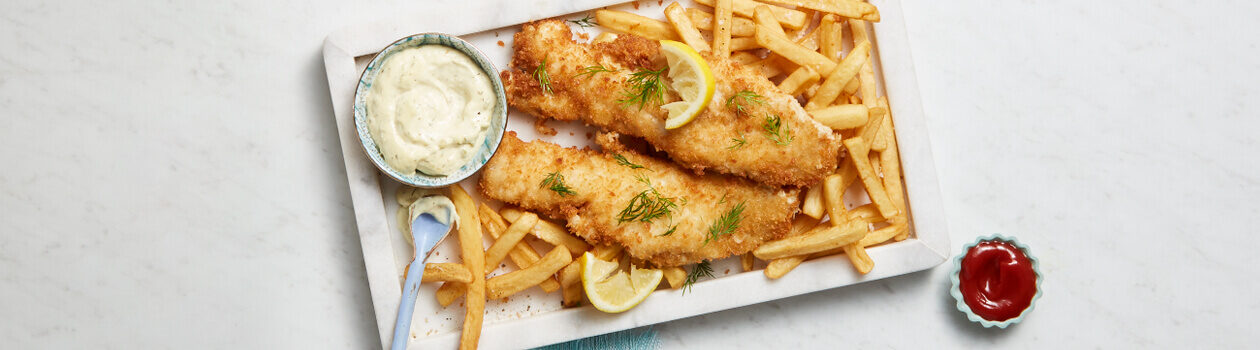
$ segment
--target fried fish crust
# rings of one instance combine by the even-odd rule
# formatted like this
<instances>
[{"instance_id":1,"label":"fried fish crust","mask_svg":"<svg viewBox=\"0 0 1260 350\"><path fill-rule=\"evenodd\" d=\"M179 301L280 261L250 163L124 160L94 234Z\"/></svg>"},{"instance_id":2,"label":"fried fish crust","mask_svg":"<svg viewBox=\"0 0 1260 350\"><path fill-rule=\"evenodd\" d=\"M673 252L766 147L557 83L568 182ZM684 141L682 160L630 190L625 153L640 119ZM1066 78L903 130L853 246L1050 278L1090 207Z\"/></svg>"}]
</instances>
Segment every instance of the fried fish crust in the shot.
<instances>
[{"instance_id":1,"label":"fried fish crust","mask_svg":"<svg viewBox=\"0 0 1260 350\"><path fill-rule=\"evenodd\" d=\"M813 120L794 97L781 92L764 76L731 60L702 53L716 78L716 90L711 103L691 122L677 129L666 130L664 124L667 114L656 101L641 106L636 102L626 103L630 76L635 72L660 69L667 66L656 41L624 33L611 42L588 44L574 42L569 26L558 20L544 20L525 24L514 37L512 66L500 74L508 95L509 105L541 119L578 120L601 129L644 139L656 149L666 153L679 164L698 173L710 171L736 175L774 186L807 186L815 184L836 169L841 140L827 127ZM790 142L774 141L764 128L770 116L778 116L791 138ZM737 98L728 104L729 99L742 91L758 95L760 103ZM547 92L534 74L543 64L549 81ZM584 74L587 68L596 66L612 71ZM676 93L665 93L664 103L680 100ZM741 106L743 112L736 112L735 105Z\"/></svg>"},{"instance_id":2,"label":"fried fish crust","mask_svg":"<svg viewBox=\"0 0 1260 350\"><path fill-rule=\"evenodd\" d=\"M798 190L764 186L742 178L718 174L697 175L670 162L643 155L621 145L613 134L601 134L597 140L606 151L562 147L545 141L523 142L511 131L504 136L496 155L482 169L479 187L485 196L554 218L566 220L570 232L593 244L623 246L630 256L660 267L677 266L749 252L763 242L779 238L788 232L797 209ZM645 222L638 220L619 220L635 195L654 190L662 197L671 199L678 205L667 215ZM745 207L739 215L737 228L708 242L711 226L741 203ZM560 175L572 194L563 194L542 183L552 174ZM618 155L626 161L620 163Z\"/></svg>"}]
</instances>

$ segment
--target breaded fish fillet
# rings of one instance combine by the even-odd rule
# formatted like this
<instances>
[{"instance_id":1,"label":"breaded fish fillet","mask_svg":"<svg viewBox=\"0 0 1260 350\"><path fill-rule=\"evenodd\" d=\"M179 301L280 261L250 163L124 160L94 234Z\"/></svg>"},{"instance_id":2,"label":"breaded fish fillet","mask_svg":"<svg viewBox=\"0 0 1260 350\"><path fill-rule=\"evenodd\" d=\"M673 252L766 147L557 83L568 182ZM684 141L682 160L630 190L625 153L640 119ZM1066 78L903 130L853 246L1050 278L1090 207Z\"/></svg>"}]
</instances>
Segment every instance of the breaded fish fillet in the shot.
<instances>
[{"instance_id":1,"label":"breaded fish fillet","mask_svg":"<svg viewBox=\"0 0 1260 350\"><path fill-rule=\"evenodd\" d=\"M796 201L798 191L759 185L745 179L718 174L696 175L672 163L645 156L624 148L613 136L601 135L599 141L608 153L589 149L566 148L543 141L523 142L511 131L503 138L497 153L481 171L480 188L486 197L517 205L553 218L565 219L571 232L594 244L615 244L623 246L632 257L648 261L659 267L675 266L749 252L763 242L778 238L787 233L798 205ZM623 212L639 194L673 199L676 205L669 214L644 222L637 220L623 221ZM711 228L730 212L742 203L743 209L738 215L737 228L706 243ZM565 194L551 188L554 183L542 184L554 173L563 177L562 184L573 193ZM624 157L625 163L619 162L617 155ZM643 166L636 169L629 164Z\"/></svg>"},{"instance_id":2,"label":"breaded fish fillet","mask_svg":"<svg viewBox=\"0 0 1260 350\"><path fill-rule=\"evenodd\" d=\"M523 25L523 29L514 36L514 53L510 69L501 73L511 106L541 118L564 120L579 120L603 129L642 138L683 166L701 173L708 170L737 175L775 186L806 186L814 184L835 169L840 142L830 129L814 121L793 97L778 91L774 85L758 72L727 59L704 55L716 78L717 91L705 111L684 127L668 131L663 127L667 114L655 101L641 107L636 103L618 103L627 95L627 79L635 72L666 67L666 61L659 52L659 42L632 35L619 35L615 41L604 43L580 44L572 40L570 28L559 20L544 20ZM764 129L767 117L778 115L792 140L785 145L776 143ZM759 103L735 99L745 112L737 114L727 103L729 97L746 90L761 96ZM546 92L533 73L544 60L551 92ZM615 71L580 75L587 67L599 66ZM680 98L673 91L666 93L665 104Z\"/></svg>"}]
</instances>

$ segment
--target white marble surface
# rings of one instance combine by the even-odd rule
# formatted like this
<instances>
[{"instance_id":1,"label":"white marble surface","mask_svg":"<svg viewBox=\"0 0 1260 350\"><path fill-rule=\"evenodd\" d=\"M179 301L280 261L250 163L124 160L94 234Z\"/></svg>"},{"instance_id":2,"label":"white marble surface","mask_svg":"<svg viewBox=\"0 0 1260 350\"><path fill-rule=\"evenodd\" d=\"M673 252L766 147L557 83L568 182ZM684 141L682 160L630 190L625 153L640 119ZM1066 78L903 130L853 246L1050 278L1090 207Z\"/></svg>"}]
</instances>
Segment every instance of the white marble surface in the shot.
<instances>
[{"instance_id":1,"label":"white marble surface","mask_svg":"<svg viewBox=\"0 0 1260 350\"><path fill-rule=\"evenodd\" d=\"M375 348L379 346L319 52L325 34L348 24L421 9L422 2L237 1L160 4L143 1L0 1L0 280L0 337L7 348ZM1251 316L1260 310L1256 228L1260 223L1260 167L1255 159L1260 112L1259 5L1252 2L907 1L905 9L955 249L985 232L1010 232L1034 247L1046 274L1045 295L1028 321L1005 331L985 330L964 321L946 295L946 268L657 325L667 348L710 346L779 346L880 348L1001 346L1166 347L1250 346Z\"/></svg>"}]
</instances>

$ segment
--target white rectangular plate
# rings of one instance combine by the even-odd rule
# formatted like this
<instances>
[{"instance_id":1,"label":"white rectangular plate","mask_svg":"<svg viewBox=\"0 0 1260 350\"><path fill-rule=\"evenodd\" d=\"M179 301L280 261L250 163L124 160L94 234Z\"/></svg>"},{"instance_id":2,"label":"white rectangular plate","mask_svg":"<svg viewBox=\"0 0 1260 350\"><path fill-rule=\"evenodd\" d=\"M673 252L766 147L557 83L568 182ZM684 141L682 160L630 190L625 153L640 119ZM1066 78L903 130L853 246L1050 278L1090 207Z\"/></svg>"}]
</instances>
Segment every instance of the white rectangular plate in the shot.
<instances>
[{"instance_id":1,"label":"white rectangular plate","mask_svg":"<svg viewBox=\"0 0 1260 350\"><path fill-rule=\"evenodd\" d=\"M535 287L505 300L488 300L480 344L486 348L522 348L539 346L703 314L927 269L943 262L950 250L932 155L899 0L871 0L880 10L882 21L874 25L876 74L891 104L901 153L911 218L911 239L868 249L877 266L867 275L858 275L843 255L807 261L781 279L769 281L761 271L741 272L736 258L715 262L716 279L699 282L685 296L678 290L659 290L631 311L620 314L605 314L587 306L562 310L558 291L548 294ZM508 68L513 35L521 23L549 17L581 18L587 11L605 6L663 20L663 4L652 1L625 3L621 0L589 0L540 6L524 1L499 0L488 3L456 2L428 11L352 27L330 34L324 45L324 59L373 302L383 346L388 349L399 302L403 272L412 254L397 226L395 192L400 185L384 176L370 163L355 133L352 108L354 91L363 69L374 54L394 40L413 34L434 31L457 35L480 48L500 70ZM411 345L427 348L451 348L457 343L463 319L462 300L444 309L432 298L436 284L423 285L412 324ZM541 136L533 129L534 118L516 110L510 110L508 127L525 140L541 138L567 146L593 145L586 135L593 129L574 123L548 122L560 132L554 137ZM446 240L434 254L434 262L449 261L458 254L455 240ZM479 200L475 177L461 184ZM599 34L601 28L574 28L575 33ZM493 21L469 21L467 16L484 16L489 14ZM689 7L697 6L688 0L682 3Z\"/></svg>"}]
</instances>

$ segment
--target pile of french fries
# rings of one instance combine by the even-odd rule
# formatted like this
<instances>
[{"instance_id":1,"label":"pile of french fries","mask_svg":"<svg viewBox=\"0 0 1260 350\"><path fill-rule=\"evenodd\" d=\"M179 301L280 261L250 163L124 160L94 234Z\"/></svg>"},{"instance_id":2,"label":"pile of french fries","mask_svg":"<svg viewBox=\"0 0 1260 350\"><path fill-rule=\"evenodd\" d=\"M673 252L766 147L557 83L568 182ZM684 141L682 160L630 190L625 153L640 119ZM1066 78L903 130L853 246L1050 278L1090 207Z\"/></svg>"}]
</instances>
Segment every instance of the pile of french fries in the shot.
<instances>
[{"instance_id":1,"label":"pile of french fries","mask_svg":"<svg viewBox=\"0 0 1260 350\"><path fill-rule=\"evenodd\" d=\"M581 266L576 259L588 251L601 260L619 261L626 266L632 263L644 267L642 262L633 262L620 246L593 246L568 232L564 226L540 217L536 214L508 206L496 211L485 203L476 203L460 185L450 186L449 193L435 192L450 196L456 208L460 223L479 223L472 225L456 225L462 263L425 263L422 283L443 283L434 295L441 307L448 307L461 297L465 298L465 319L461 339L461 348L476 348L483 319L486 300L506 298L537 285L547 294L561 289L563 305L567 307L580 305L585 296L581 281ZM397 192L399 227L408 238L407 208L420 197L433 191L402 186ZM681 288L688 273L682 267L662 268L669 288ZM528 235L553 247L543 256L526 239ZM492 277L487 277L506 260L517 269ZM487 232L494 241L488 248L484 246L483 237Z\"/></svg>"},{"instance_id":2,"label":"pile of french fries","mask_svg":"<svg viewBox=\"0 0 1260 350\"><path fill-rule=\"evenodd\" d=\"M700 52L735 60L775 81L780 91L800 98L810 116L839 133L846 150L838 170L804 192L801 211L794 220L790 233L779 240L767 242L740 259L744 271L753 271L758 259L768 262L763 272L771 279L780 278L806 260L844 253L858 272L865 274L875 267L865 248L887 242L907 239L909 226L896 139L887 98L879 95L871 60L870 22L879 22L879 11L871 4L857 0L738 0L696 0L712 9L687 8L673 2L664 9L666 22L622 11L599 10L594 13L598 24L613 31L657 39L680 40ZM476 204L460 185L451 186L449 194L463 223L481 224L458 226L462 263L427 263L422 282L442 282L435 299L444 307L465 296L466 313L460 348L476 348L486 300L505 298L536 285L548 293L561 290L564 307L580 305L585 296L581 281L581 267L575 259L588 251L601 260L632 263L620 246L593 246L568 232L564 226L510 206L497 212L484 203ZM845 191L859 181L871 203L849 209L844 201ZM682 288L688 273L683 267L662 268L669 288ZM416 189L402 188L398 194L400 221L407 217L405 210L417 196ZM505 259L512 262L516 270L486 279ZM525 238L531 236L553 247L542 256ZM594 43L614 40L617 34L605 31L593 39ZM487 249L482 243L483 231L495 240Z\"/></svg>"},{"instance_id":3,"label":"pile of french fries","mask_svg":"<svg viewBox=\"0 0 1260 350\"><path fill-rule=\"evenodd\" d=\"M856 0L696 0L709 8L686 8L675 2L664 8L666 20L661 21L622 11L600 10L594 14L599 25L615 31L661 40L680 40L698 51L719 57L727 57L759 72L776 83L779 91L798 97L814 119L836 131L844 140L846 151L837 172L806 191L801 212L787 238L766 243L740 259L745 271L755 268L754 258L769 261L764 273L770 278L780 278L807 259L845 253L859 273L868 273L875 266L865 249L869 246L907 238L909 225L896 140L887 99L879 94L871 58L874 49L869 32L872 23L881 20L875 5ZM844 202L845 191L859 181L871 203L849 209ZM614 36L600 34L595 41L611 40Z\"/></svg>"}]
</instances>

